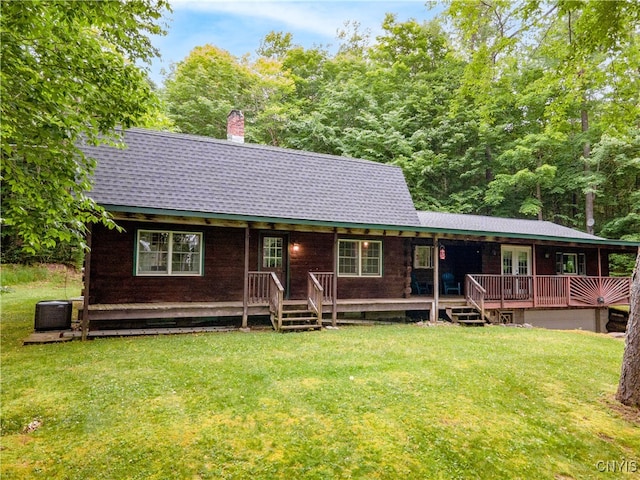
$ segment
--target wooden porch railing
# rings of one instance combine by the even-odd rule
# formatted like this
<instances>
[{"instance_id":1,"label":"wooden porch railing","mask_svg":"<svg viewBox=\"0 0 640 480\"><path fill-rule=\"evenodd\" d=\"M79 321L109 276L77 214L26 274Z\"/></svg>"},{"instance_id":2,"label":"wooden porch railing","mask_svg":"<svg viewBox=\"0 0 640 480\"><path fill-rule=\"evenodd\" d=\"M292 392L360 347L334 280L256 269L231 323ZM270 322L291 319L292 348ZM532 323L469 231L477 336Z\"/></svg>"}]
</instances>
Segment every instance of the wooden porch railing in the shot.
<instances>
[{"instance_id":1,"label":"wooden porch railing","mask_svg":"<svg viewBox=\"0 0 640 480\"><path fill-rule=\"evenodd\" d=\"M308 310L316 315L318 325L322 326L323 304L324 290L317 277L312 272L308 272L307 283L307 306Z\"/></svg>"},{"instance_id":2,"label":"wooden porch railing","mask_svg":"<svg viewBox=\"0 0 640 480\"><path fill-rule=\"evenodd\" d=\"M310 272L317 280L323 290L323 303L326 304L333 302L333 282L335 277L333 272Z\"/></svg>"},{"instance_id":3,"label":"wooden porch railing","mask_svg":"<svg viewBox=\"0 0 640 480\"><path fill-rule=\"evenodd\" d=\"M468 275L466 295L469 303L478 303L478 289L470 280L474 280L484 291L483 299L486 308L499 308L512 307L516 308L539 307L603 307L620 304L628 304L630 300L631 278L622 277L558 276L524 276L502 275L484 275L475 274Z\"/></svg>"},{"instance_id":4,"label":"wooden porch railing","mask_svg":"<svg viewBox=\"0 0 640 480\"><path fill-rule=\"evenodd\" d=\"M284 294L284 289L275 272L248 272L248 300L249 304L268 304L271 316L271 320L274 327L277 331L281 330L282 325Z\"/></svg>"},{"instance_id":5,"label":"wooden porch railing","mask_svg":"<svg viewBox=\"0 0 640 480\"><path fill-rule=\"evenodd\" d=\"M465 279L465 289L467 301L481 313L481 318L485 320L485 301L486 291L471 275L467 275Z\"/></svg>"},{"instance_id":6,"label":"wooden porch railing","mask_svg":"<svg viewBox=\"0 0 640 480\"><path fill-rule=\"evenodd\" d=\"M337 300L335 292L336 292L336 276L334 272L313 272L314 275L323 289L323 306L331 304L331 315L332 325L336 327L337 315Z\"/></svg>"}]
</instances>

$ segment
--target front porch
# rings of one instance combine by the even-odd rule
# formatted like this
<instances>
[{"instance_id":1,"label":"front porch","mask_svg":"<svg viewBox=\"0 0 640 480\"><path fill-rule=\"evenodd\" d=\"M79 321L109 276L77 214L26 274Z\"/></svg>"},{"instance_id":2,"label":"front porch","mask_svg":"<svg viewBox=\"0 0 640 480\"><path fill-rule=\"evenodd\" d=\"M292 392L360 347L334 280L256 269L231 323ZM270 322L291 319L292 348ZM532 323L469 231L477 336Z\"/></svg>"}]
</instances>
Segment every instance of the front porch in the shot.
<instances>
[{"instance_id":1,"label":"front porch","mask_svg":"<svg viewBox=\"0 0 640 480\"><path fill-rule=\"evenodd\" d=\"M246 293L243 301L215 302L175 302L104 304L88 305L87 323L97 326L107 322L125 323L132 320L143 321L155 321L159 325L163 324L162 319L171 319L178 328L191 319L234 317L239 328L249 328L249 317L269 317L273 328L278 331L321 328L325 324L337 325L342 319L338 316L355 313L382 312L404 316L407 311L424 312L424 318L434 321L438 319L438 312L469 306L476 309L481 319L491 319L490 311L513 309L604 308L611 306L628 304L630 300L631 279L611 277L511 275L468 274L465 280L464 296L428 295L410 295L405 298L371 298L349 299L337 297L333 272L308 272L307 299L284 299L284 289L274 272L248 272Z\"/></svg>"}]
</instances>

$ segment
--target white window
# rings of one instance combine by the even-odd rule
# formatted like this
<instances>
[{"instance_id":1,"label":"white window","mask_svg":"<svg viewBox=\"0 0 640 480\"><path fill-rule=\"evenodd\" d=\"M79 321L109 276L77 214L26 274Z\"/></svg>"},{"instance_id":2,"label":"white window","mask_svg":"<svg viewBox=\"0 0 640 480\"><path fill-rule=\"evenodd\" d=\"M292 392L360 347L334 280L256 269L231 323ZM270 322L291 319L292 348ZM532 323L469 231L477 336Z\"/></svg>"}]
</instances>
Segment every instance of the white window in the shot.
<instances>
[{"instance_id":1,"label":"white window","mask_svg":"<svg viewBox=\"0 0 640 480\"><path fill-rule=\"evenodd\" d=\"M585 254L569 253L564 253L558 252L556 255L556 273L560 275L562 274L567 275L586 275L586 258Z\"/></svg>"},{"instance_id":2,"label":"white window","mask_svg":"<svg viewBox=\"0 0 640 480\"><path fill-rule=\"evenodd\" d=\"M339 240L338 251L338 272L340 276L359 276L378 277L382 276L382 241L358 240Z\"/></svg>"},{"instance_id":3,"label":"white window","mask_svg":"<svg viewBox=\"0 0 640 480\"><path fill-rule=\"evenodd\" d=\"M433 269L433 246L421 245L416 245L414 248L414 269Z\"/></svg>"},{"instance_id":4,"label":"white window","mask_svg":"<svg viewBox=\"0 0 640 480\"><path fill-rule=\"evenodd\" d=\"M262 268L282 268L283 264L283 237L263 237L263 252L262 256L263 260Z\"/></svg>"},{"instance_id":5,"label":"white window","mask_svg":"<svg viewBox=\"0 0 640 480\"><path fill-rule=\"evenodd\" d=\"M152 231L139 230L137 237L136 262L136 275L202 275L202 233L190 232Z\"/></svg>"}]
</instances>

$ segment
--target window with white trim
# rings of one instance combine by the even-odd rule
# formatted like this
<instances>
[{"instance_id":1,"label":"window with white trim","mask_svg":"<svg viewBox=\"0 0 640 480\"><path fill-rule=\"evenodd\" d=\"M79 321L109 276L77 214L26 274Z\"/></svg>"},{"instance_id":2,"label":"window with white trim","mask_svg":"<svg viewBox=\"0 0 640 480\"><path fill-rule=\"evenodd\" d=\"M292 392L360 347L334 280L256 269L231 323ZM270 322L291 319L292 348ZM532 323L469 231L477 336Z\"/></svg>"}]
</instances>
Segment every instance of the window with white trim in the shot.
<instances>
[{"instance_id":1,"label":"window with white trim","mask_svg":"<svg viewBox=\"0 0 640 480\"><path fill-rule=\"evenodd\" d=\"M263 260L262 268L282 268L283 264L283 237L263 237L263 252L262 256Z\"/></svg>"},{"instance_id":2,"label":"window with white trim","mask_svg":"<svg viewBox=\"0 0 640 480\"><path fill-rule=\"evenodd\" d=\"M556 273L560 275L586 275L586 255L582 253L570 253L556 252Z\"/></svg>"},{"instance_id":3,"label":"window with white trim","mask_svg":"<svg viewBox=\"0 0 640 480\"><path fill-rule=\"evenodd\" d=\"M339 240L338 249L338 272L339 276L369 277L382 277L382 241L360 240Z\"/></svg>"},{"instance_id":4,"label":"window with white trim","mask_svg":"<svg viewBox=\"0 0 640 480\"><path fill-rule=\"evenodd\" d=\"M169 275L195 276L202 275L202 233L196 232L182 232L138 230L137 235L136 264L136 275L142 276Z\"/></svg>"},{"instance_id":5,"label":"window with white trim","mask_svg":"<svg viewBox=\"0 0 640 480\"><path fill-rule=\"evenodd\" d=\"M433 269L433 257L434 247L429 245L416 245L414 248L414 260L413 269Z\"/></svg>"}]
</instances>

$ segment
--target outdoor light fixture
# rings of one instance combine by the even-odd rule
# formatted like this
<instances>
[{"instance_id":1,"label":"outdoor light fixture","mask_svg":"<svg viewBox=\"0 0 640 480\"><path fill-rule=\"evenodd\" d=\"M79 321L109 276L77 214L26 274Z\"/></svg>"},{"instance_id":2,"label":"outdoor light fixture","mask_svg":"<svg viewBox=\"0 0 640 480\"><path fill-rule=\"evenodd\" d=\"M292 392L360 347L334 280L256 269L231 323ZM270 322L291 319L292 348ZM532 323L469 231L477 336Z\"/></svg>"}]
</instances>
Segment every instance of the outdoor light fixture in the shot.
<instances>
[{"instance_id":1,"label":"outdoor light fixture","mask_svg":"<svg viewBox=\"0 0 640 480\"><path fill-rule=\"evenodd\" d=\"M299 252L300 246L297 242L295 242L292 247L292 251L295 253Z\"/></svg>"}]
</instances>

